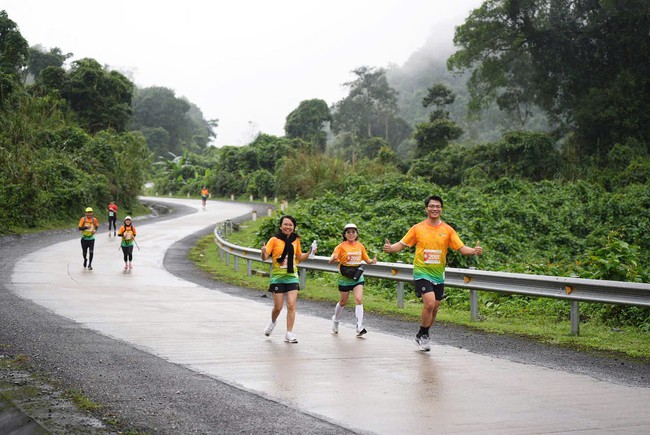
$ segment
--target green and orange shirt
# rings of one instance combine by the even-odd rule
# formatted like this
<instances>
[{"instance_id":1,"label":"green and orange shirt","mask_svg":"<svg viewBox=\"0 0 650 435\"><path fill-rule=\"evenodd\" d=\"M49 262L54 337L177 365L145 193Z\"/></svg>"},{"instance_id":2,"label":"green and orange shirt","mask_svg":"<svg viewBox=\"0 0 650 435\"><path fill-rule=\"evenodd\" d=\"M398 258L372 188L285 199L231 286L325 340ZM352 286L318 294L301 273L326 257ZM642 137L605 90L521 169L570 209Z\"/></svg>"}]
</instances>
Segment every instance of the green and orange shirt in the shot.
<instances>
[{"instance_id":1,"label":"green and orange shirt","mask_svg":"<svg viewBox=\"0 0 650 435\"><path fill-rule=\"evenodd\" d=\"M288 259L286 257L283 262L279 264L278 260L281 256L284 250L285 242L279 238L273 237L266 244L266 250L272 258L271 284L288 284L299 283L297 268L296 266L298 262L296 256L302 254L301 250L300 239L298 238L292 243L294 250L294 272L291 274L287 272Z\"/></svg>"},{"instance_id":2,"label":"green and orange shirt","mask_svg":"<svg viewBox=\"0 0 650 435\"><path fill-rule=\"evenodd\" d=\"M128 247L134 245L134 239L137 234L136 229L133 225L128 226L122 225L118 231L118 236L122 238L121 246Z\"/></svg>"},{"instance_id":3,"label":"green and orange shirt","mask_svg":"<svg viewBox=\"0 0 650 435\"><path fill-rule=\"evenodd\" d=\"M78 227L82 232L82 240L94 240L95 238L94 231L100 226L96 217L88 218L85 216L80 219Z\"/></svg>"},{"instance_id":4,"label":"green and orange shirt","mask_svg":"<svg viewBox=\"0 0 650 435\"><path fill-rule=\"evenodd\" d=\"M359 266L363 260L367 263L371 263L371 260L367 253L365 246L361 243L357 241L351 244L346 241L336 246L333 252L338 255L337 259L339 263L339 268L341 265L350 266ZM358 281L340 274L339 273L338 284L343 286L352 285L357 283L361 283L365 281L362 275Z\"/></svg>"},{"instance_id":5,"label":"green and orange shirt","mask_svg":"<svg viewBox=\"0 0 650 435\"><path fill-rule=\"evenodd\" d=\"M405 236L401 239L401 243L409 247L415 246L414 267L413 276L414 280L424 279L437 284L444 284L446 259L447 251L449 247L456 251L464 245L457 233L451 226L443 222L436 226L432 225L426 220L411 227Z\"/></svg>"}]
</instances>

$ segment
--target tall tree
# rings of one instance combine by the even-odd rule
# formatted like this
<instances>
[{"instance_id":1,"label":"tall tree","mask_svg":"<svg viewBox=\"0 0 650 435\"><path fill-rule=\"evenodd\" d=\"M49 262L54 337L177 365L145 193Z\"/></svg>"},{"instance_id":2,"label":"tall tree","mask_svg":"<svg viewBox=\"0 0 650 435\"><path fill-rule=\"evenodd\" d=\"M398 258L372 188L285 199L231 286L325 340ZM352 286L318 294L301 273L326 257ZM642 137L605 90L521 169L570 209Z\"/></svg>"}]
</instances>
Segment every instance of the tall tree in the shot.
<instances>
[{"instance_id":1,"label":"tall tree","mask_svg":"<svg viewBox=\"0 0 650 435\"><path fill-rule=\"evenodd\" d=\"M449 112L444 109L455 101L455 95L448 86L438 82L428 89L427 95L423 99L421 104L425 107L434 106L435 110L430 113L428 122L417 124L414 136L416 143L416 153L417 157L423 157L432 152L446 147L451 140L458 139L463 133L462 129L453 121L449 117Z\"/></svg>"},{"instance_id":2,"label":"tall tree","mask_svg":"<svg viewBox=\"0 0 650 435\"><path fill-rule=\"evenodd\" d=\"M455 71L473 70L469 84L474 105L479 107L510 89L520 89L520 93L514 93L520 103L534 102L558 120L576 128L580 154L604 156L615 142L631 137L650 144L650 16L650 3L645 0L489 0L470 14L465 23L457 28L453 42L461 48L448 60L448 66ZM506 96L501 102L512 105L512 98Z\"/></svg>"},{"instance_id":3,"label":"tall tree","mask_svg":"<svg viewBox=\"0 0 650 435\"><path fill-rule=\"evenodd\" d=\"M19 82L20 76L28 61L29 51L29 47L27 42L21 34L16 23L9 18L6 10L0 11L0 108L4 106L4 103L11 93L19 87Z\"/></svg>"},{"instance_id":4,"label":"tall tree","mask_svg":"<svg viewBox=\"0 0 650 435\"><path fill-rule=\"evenodd\" d=\"M39 75L41 71L48 67L55 67L62 68L65 61L74 55L71 53L64 54L59 47L52 48L47 52L40 44L29 48L29 56L28 71L35 79Z\"/></svg>"},{"instance_id":5,"label":"tall tree","mask_svg":"<svg viewBox=\"0 0 650 435\"><path fill-rule=\"evenodd\" d=\"M326 102L320 99L312 99L300 102L299 106L286 117L285 128L285 133L288 138L300 138L311 144L313 149L323 152L325 148L327 136L325 130L332 121L332 116Z\"/></svg>"},{"instance_id":6,"label":"tall tree","mask_svg":"<svg viewBox=\"0 0 650 435\"><path fill-rule=\"evenodd\" d=\"M163 87L148 87L136 91L133 101L133 129L142 131L148 139L149 148L157 155L165 154L169 152L176 154L182 153L183 148L195 152L200 152L207 146L210 140L216 136L214 130L218 124L218 120L204 120L201 110L195 105L184 98L176 97L175 92L171 89ZM168 137L166 142L161 141L162 137L158 129L162 129L167 132ZM156 132L152 138L152 131Z\"/></svg>"},{"instance_id":7,"label":"tall tree","mask_svg":"<svg viewBox=\"0 0 650 435\"><path fill-rule=\"evenodd\" d=\"M80 124L92 133L107 129L113 129L118 132L125 131L132 115L131 102L134 88L134 84L121 73L103 68L95 59L85 58L73 62L70 70L66 75L60 94L67 100L78 118Z\"/></svg>"},{"instance_id":8,"label":"tall tree","mask_svg":"<svg viewBox=\"0 0 650 435\"><path fill-rule=\"evenodd\" d=\"M390 140L390 129L391 122L398 114L397 93L388 83L384 69L364 66L352 71L358 77L353 81L343 84L351 89L348 96L334 105L333 130L337 133L344 131L350 132L362 138L368 138L374 136L380 136L387 140Z\"/></svg>"}]
</instances>

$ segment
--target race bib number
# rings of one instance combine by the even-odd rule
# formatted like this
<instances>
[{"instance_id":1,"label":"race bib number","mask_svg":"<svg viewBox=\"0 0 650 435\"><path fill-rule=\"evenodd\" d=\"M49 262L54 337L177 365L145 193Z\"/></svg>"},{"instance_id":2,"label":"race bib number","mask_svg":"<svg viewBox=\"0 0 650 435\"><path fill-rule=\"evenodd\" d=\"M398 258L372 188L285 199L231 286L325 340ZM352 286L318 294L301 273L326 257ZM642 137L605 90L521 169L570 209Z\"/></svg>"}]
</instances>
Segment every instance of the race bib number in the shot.
<instances>
[{"instance_id":1,"label":"race bib number","mask_svg":"<svg viewBox=\"0 0 650 435\"><path fill-rule=\"evenodd\" d=\"M128 231L124 233L124 239L127 240L131 240L132 238L132 232Z\"/></svg>"},{"instance_id":2,"label":"race bib number","mask_svg":"<svg viewBox=\"0 0 650 435\"><path fill-rule=\"evenodd\" d=\"M440 250L425 249L424 252L424 263L427 264L440 264L441 257L442 251Z\"/></svg>"},{"instance_id":3,"label":"race bib number","mask_svg":"<svg viewBox=\"0 0 650 435\"><path fill-rule=\"evenodd\" d=\"M351 265L357 265L361 264L361 254L360 250L355 252L348 252L347 255L347 259L346 264Z\"/></svg>"},{"instance_id":4,"label":"race bib number","mask_svg":"<svg viewBox=\"0 0 650 435\"><path fill-rule=\"evenodd\" d=\"M109 211L109 216L112 217L116 214L112 211Z\"/></svg>"}]
</instances>

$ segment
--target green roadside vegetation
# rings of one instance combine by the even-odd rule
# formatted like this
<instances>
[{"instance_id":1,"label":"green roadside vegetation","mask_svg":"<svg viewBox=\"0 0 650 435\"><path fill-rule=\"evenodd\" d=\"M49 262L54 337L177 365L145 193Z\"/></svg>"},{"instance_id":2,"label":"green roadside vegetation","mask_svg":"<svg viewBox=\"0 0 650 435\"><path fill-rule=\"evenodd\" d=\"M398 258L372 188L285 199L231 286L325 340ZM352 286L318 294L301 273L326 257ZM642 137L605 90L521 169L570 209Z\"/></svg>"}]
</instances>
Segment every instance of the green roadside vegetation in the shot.
<instances>
[{"instance_id":1,"label":"green roadside vegetation","mask_svg":"<svg viewBox=\"0 0 650 435\"><path fill-rule=\"evenodd\" d=\"M519 302L509 303L503 295L499 304L492 302L500 296L481 292L480 322L471 322L469 313L468 290L448 289L449 297L444 301L437 321L466 326L471 329L498 334L510 334L536 340L548 344L565 346L579 350L606 354L611 356L650 362L650 337L647 331L631 326L614 326L598 320L581 321L580 336L570 335L569 302L538 299L539 305L536 309L527 308ZM249 277L244 266L235 271L232 262L228 265L220 258L212 235L200 240L190 253L190 258L203 270L210 273L214 279L264 292L268 287L268 277L255 274ZM368 277L364 295L364 309L372 315L384 315L417 323L420 318L421 304L408 289L404 308L398 308L393 283L388 283L392 291L387 291L386 282ZM300 298L328 302L334 305L338 299L335 274L309 271L306 288L300 291ZM242 224L227 240L241 246L258 247L259 234L268 223L278 219L262 219ZM253 270L268 273L268 264L253 262ZM558 318L556 305L564 305L566 317ZM544 309L539 306L555 307ZM585 305L603 305L599 304L580 304ZM318 255L327 255L326 251Z\"/></svg>"},{"instance_id":2,"label":"green roadside vegetation","mask_svg":"<svg viewBox=\"0 0 650 435\"><path fill-rule=\"evenodd\" d=\"M4 232L7 234L14 234L18 235L35 233L45 231L52 231L70 229L76 230L80 219L84 216L84 210L86 205L80 203L78 217L62 216L64 217L54 217L53 219L39 223L38 227L30 228L22 226L9 227ZM117 224L119 228L127 214L134 217L147 215L151 212L149 208L138 202L128 209L120 208L118 214ZM100 207L92 206L95 216L98 220L100 225L100 232L105 231L108 227L108 223L107 214L105 206Z\"/></svg>"}]
</instances>

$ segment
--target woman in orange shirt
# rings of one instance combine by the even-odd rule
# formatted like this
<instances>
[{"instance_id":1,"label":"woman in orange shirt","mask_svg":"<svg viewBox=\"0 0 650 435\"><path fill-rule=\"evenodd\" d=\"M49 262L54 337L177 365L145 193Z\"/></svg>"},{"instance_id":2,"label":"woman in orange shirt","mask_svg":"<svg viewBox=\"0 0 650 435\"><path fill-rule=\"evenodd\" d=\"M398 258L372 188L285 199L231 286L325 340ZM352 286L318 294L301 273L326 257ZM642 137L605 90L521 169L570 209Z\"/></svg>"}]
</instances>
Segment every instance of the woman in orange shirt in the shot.
<instances>
[{"instance_id":1,"label":"woman in orange shirt","mask_svg":"<svg viewBox=\"0 0 650 435\"><path fill-rule=\"evenodd\" d=\"M99 226L98 219L94 217L93 210L90 206L85 209L85 216L80 219L78 227L82 234L81 243L83 259L84 259L83 264L84 269L92 270L92 263L94 254L95 234Z\"/></svg>"},{"instance_id":2,"label":"woman in orange shirt","mask_svg":"<svg viewBox=\"0 0 650 435\"><path fill-rule=\"evenodd\" d=\"M126 216L123 222L123 224L118 231L118 236L122 238L121 246L122 252L123 250L124 267L125 270L132 269L133 251L135 240L137 233L136 229L132 223L132 219L130 216Z\"/></svg>"},{"instance_id":3,"label":"woman in orange shirt","mask_svg":"<svg viewBox=\"0 0 650 435\"><path fill-rule=\"evenodd\" d=\"M284 340L288 343L297 343L298 341L293 331L296 314L297 295L300 289L298 273L296 264L307 259L311 251L303 253L301 249L300 238L295 230L297 224L294 217L287 215L280 217L280 226L275 236L271 237L267 243L261 247L261 258L265 261L272 258L272 269L269 290L273 296L273 305L270 322L264 332L266 336L270 336L285 303L287 309L286 322L287 330Z\"/></svg>"},{"instance_id":4,"label":"woman in orange shirt","mask_svg":"<svg viewBox=\"0 0 650 435\"><path fill-rule=\"evenodd\" d=\"M343 230L343 242L338 245L334 250L329 260L330 265L338 260L340 273L338 281L340 296L340 300L336 305L332 319L332 329L334 333L338 333L339 327L340 317L348 300L351 291L353 292L355 301L356 331L358 337L362 336L368 332L363 326L364 309L363 306L363 287L365 281L363 275L362 260L367 264L376 264L377 258L370 259L364 246L358 240L358 228L354 223L348 223Z\"/></svg>"}]
</instances>

